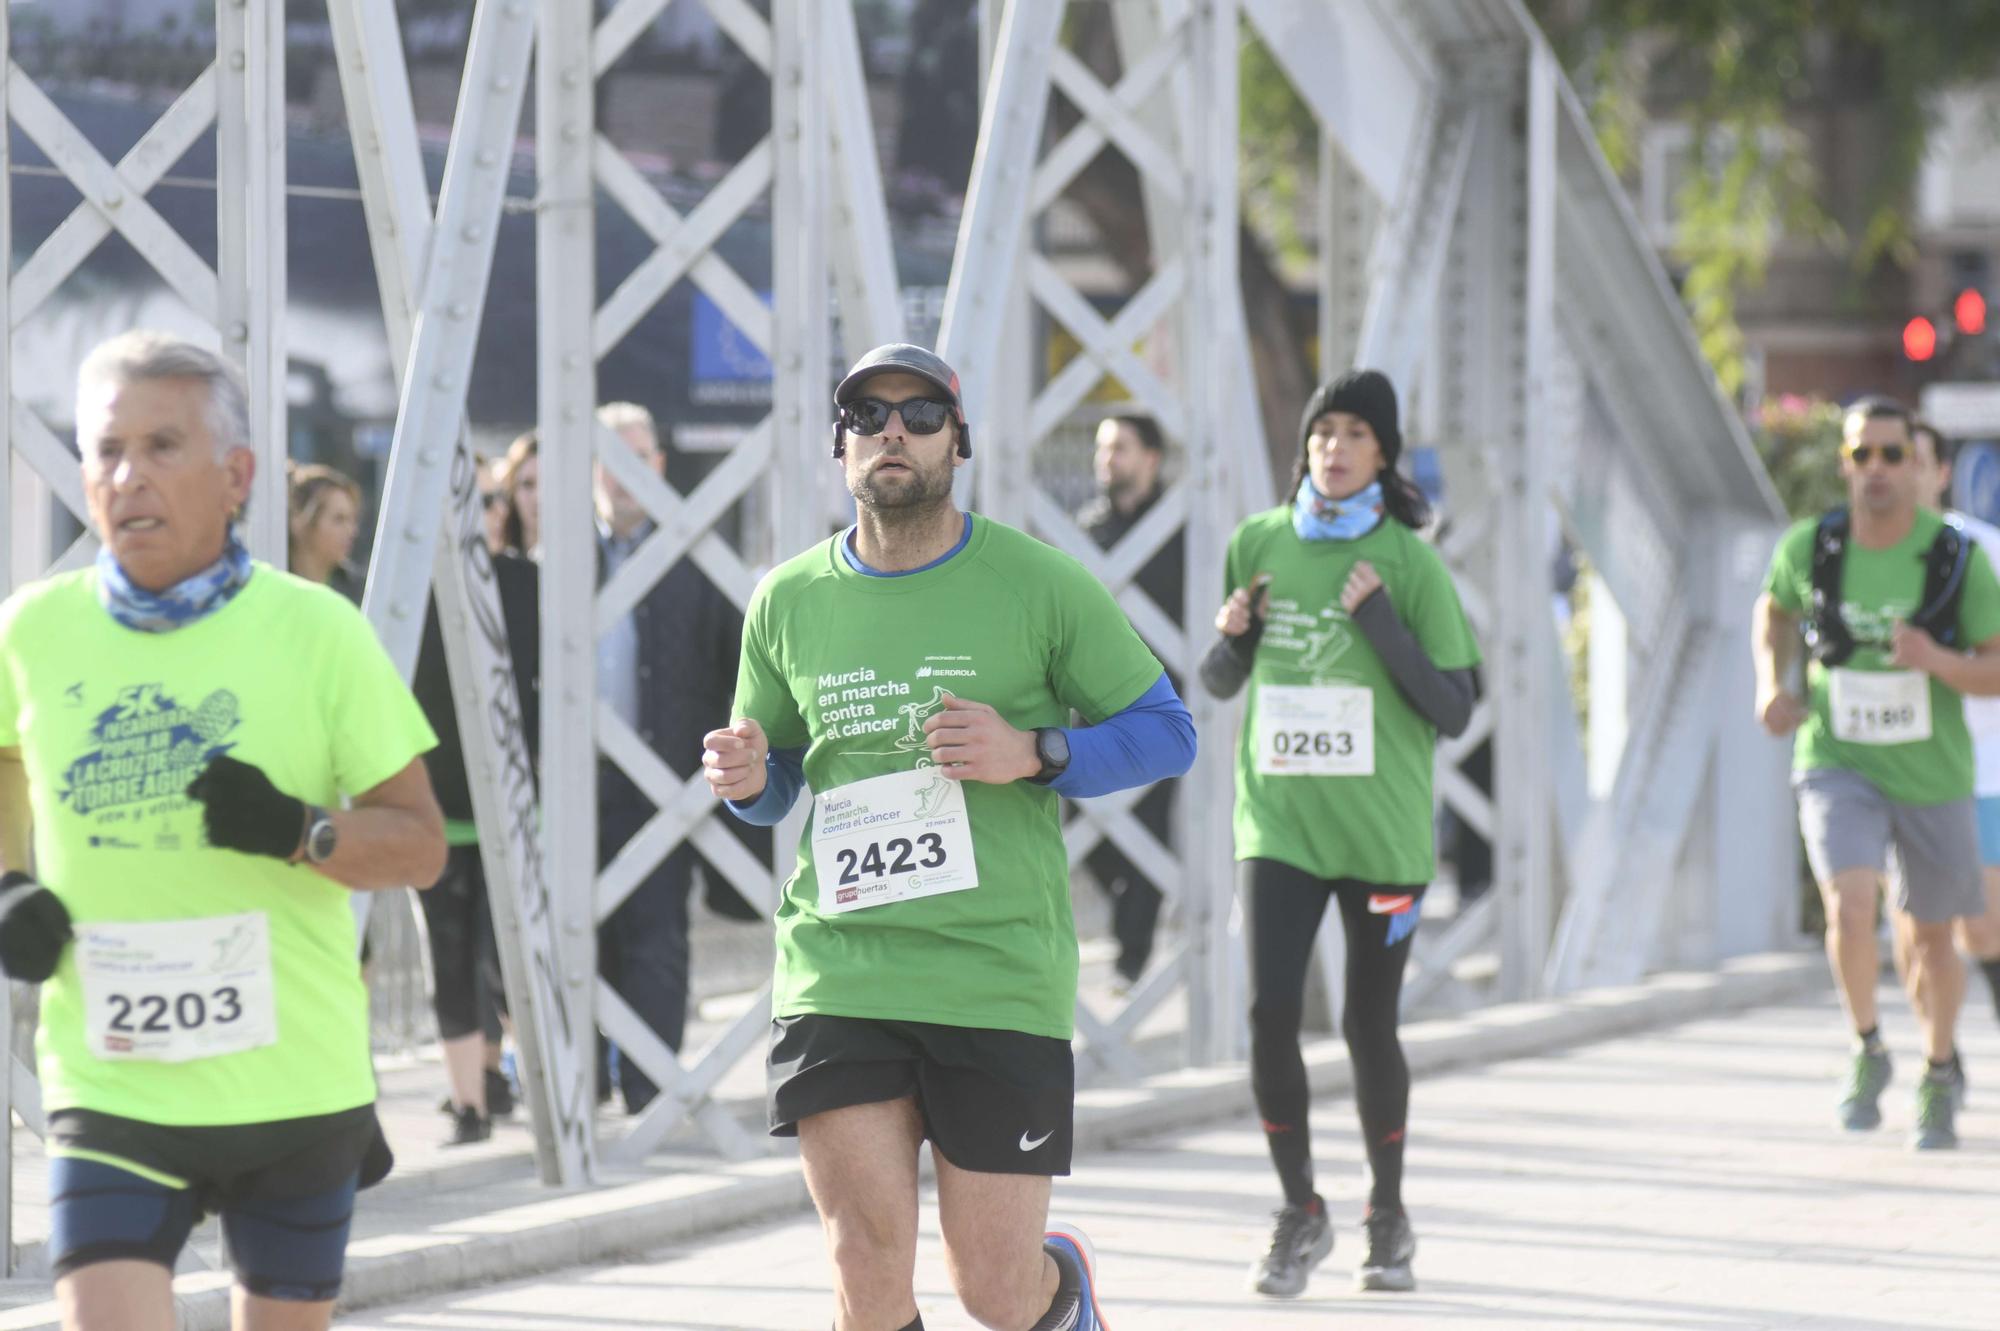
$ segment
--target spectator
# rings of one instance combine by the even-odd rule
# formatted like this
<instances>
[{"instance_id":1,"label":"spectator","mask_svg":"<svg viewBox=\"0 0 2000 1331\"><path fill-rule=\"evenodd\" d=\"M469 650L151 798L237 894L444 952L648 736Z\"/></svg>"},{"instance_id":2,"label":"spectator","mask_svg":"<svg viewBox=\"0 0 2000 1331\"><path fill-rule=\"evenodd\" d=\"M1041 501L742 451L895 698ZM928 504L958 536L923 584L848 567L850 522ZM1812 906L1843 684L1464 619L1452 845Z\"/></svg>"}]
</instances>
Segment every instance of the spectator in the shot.
<instances>
[{"instance_id":1,"label":"spectator","mask_svg":"<svg viewBox=\"0 0 2000 1331\"><path fill-rule=\"evenodd\" d=\"M507 550L507 526L512 507L505 489L504 460L480 459L477 482L482 504L483 534L489 553L498 556Z\"/></svg>"},{"instance_id":2,"label":"spectator","mask_svg":"<svg viewBox=\"0 0 2000 1331\"><path fill-rule=\"evenodd\" d=\"M513 442L499 466L501 489L505 496L508 510L504 521L505 549L529 559L539 561L540 551L538 436L534 430L521 433Z\"/></svg>"},{"instance_id":3,"label":"spectator","mask_svg":"<svg viewBox=\"0 0 2000 1331\"><path fill-rule=\"evenodd\" d=\"M1159 425L1148 415L1123 414L1106 417L1097 428L1094 462L1098 496L1078 514L1078 522L1102 550L1110 551L1138 524L1160 499L1165 446ZM1161 890L1109 839L1095 847L1084 862L1113 902L1113 932L1120 949L1116 966L1121 990L1136 982L1150 958L1162 899ZM1140 570L1137 585L1177 626L1183 620L1184 541L1177 531ZM1175 781L1163 781L1149 788L1135 809L1140 822L1164 844L1169 844Z\"/></svg>"},{"instance_id":4,"label":"spectator","mask_svg":"<svg viewBox=\"0 0 2000 1331\"><path fill-rule=\"evenodd\" d=\"M681 558L659 579L631 610L597 640L598 697L681 778L694 775L700 764L704 733L730 714L742 627L741 613L692 562ZM690 971L688 899L699 854L684 843L637 885L599 929L599 967L606 981L671 1050L682 1047ZM655 525L640 502L600 462L593 473L601 587L654 533ZM615 762L599 760L599 868L609 863L656 812L653 805ZM651 472L663 478L665 461L653 417L645 408L621 401L600 407L598 416ZM628 1059L621 1059L617 1079L628 1112L640 1113L658 1092L653 1082ZM738 917L756 914L716 871L708 870L710 905ZM769 830L731 821L738 836L768 860ZM598 1098L608 1100L611 1089L609 1050L600 1042Z\"/></svg>"},{"instance_id":5,"label":"spectator","mask_svg":"<svg viewBox=\"0 0 2000 1331\"><path fill-rule=\"evenodd\" d=\"M333 468L318 464L293 464L288 467L289 505L289 571L311 582L329 585L359 605L365 576L349 562L358 531L362 494L357 482Z\"/></svg>"},{"instance_id":6,"label":"spectator","mask_svg":"<svg viewBox=\"0 0 2000 1331\"><path fill-rule=\"evenodd\" d=\"M424 757L445 819L448 856L445 872L433 889L420 895L433 969L433 1004L449 1089L444 1108L454 1120L446 1145L462 1145L489 1139L492 1118L505 1118L513 1109L513 1088L500 1069L505 1001L488 891L439 619L434 602L429 607L412 689L440 743ZM537 753L539 649L538 569L516 555L496 554L493 561L523 730L531 760Z\"/></svg>"}]
</instances>

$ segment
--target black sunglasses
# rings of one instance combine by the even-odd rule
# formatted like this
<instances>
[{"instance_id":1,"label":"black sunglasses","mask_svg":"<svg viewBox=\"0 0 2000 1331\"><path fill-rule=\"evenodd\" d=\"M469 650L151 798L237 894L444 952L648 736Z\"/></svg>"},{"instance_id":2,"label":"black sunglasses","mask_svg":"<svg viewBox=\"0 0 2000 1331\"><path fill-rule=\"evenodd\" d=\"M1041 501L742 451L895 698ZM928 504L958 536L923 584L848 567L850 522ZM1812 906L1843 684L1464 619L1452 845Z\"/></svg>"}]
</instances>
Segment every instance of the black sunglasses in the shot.
<instances>
[{"instance_id":1,"label":"black sunglasses","mask_svg":"<svg viewBox=\"0 0 2000 1331\"><path fill-rule=\"evenodd\" d=\"M1900 465L1905 459L1907 451L1905 446L1900 444L1890 444L1878 445L1858 444L1845 450L1847 456L1857 466L1866 466L1878 450L1885 465L1892 466Z\"/></svg>"},{"instance_id":2,"label":"black sunglasses","mask_svg":"<svg viewBox=\"0 0 2000 1331\"><path fill-rule=\"evenodd\" d=\"M942 430L952 415L953 407L949 401L930 397L912 397L896 403L872 397L860 397L841 405L840 417L843 427L857 435L870 436L878 434L885 428L892 413L899 414L909 432L916 435L930 435Z\"/></svg>"}]
</instances>

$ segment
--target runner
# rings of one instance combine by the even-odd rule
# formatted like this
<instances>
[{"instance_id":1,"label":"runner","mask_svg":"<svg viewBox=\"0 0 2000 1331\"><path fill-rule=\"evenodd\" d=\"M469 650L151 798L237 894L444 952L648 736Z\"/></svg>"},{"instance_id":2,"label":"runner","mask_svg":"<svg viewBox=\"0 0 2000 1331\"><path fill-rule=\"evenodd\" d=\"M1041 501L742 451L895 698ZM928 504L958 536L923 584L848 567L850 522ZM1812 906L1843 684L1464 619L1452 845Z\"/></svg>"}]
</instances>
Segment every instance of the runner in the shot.
<instances>
[{"instance_id":1,"label":"runner","mask_svg":"<svg viewBox=\"0 0 2000 1331\"><path fill-rule=\"evenodd\" d=\"M1963 706L1975 753L1975 805L1986 907L1983 915L1963 917L1958 922L1958 943L1983 971L1996 1012L2000 1014L2000 698L1968 697ZM1955 443L1921 420L1913 425L1916 461L1921 473L1919 495L1931 496L1948 521L1976 540L1990 563L2000 559L2000 528L1949 506L1955 455ZM1953 1072L1960 1109L1966 1098L1966 1079L1962 1059L1955 1051ZM1907 976L1911 940L1906 930L1898 932L1899 970Z\"/></svg>"},{"instance_id":2,"label":"runner","mask_svg":"<svg viewBox=\"0 0 2000 1331\"><path fill-rule=\"evenodd\" d=\"M955 373L933 353L896 344L868 352L839 384L833 451L857 504L857 525L773 570L747 610L734 724L706 736L704 763L713 791L750 822L776 823L807 787L815 805L779 909L769 1096L773 1134L796 1134L835 1268L838 1331L922 1328L913 1292L920 1143L932 1142L946 1259L961 1303L980 1324L1009 1331L1095 1331L1103 1326L1089 1243L1076 1228L1047 1221L1052 1176L1069 1173L1074 1092L1072 1037L1078 958L1058 803L1179 776L1194 758L1193 724L1161 668L1104 588L1076 562L1008 527L956 509L951 482L972 449ZM1093 724L1065 729L1072 708Z\"/></svg>"},{"instance_id":3,"label":"runner","mask_svg":"<svg viewBox=\"0 0 2000 1331\"><path fill-rule=\"evenodd\" d=\"M1363 1221L1368 1246L1355 1278L1362 1290L1412 1290L1415 1238L1400 1195L1410 1079L1397 1032L1399 994L1425 888L1433 874L1432 764L1436 735L1462 733L1478 693L1478 651L1444 562L1415 532L1428 518L1422 493L1395 469L1402 444L1394 386L1379 372L1359 369L1321 387L1305 410L1290 502L1247 519L1231 537L1225 575L1228 597L1215 619L1221 636L1202 664L1202 681L1220 697L1251 687L1237 754L1235 824L1238 884L1250 952L1252 1087L1284 1196L1268 1251L1251 1269L1252 1289L1270 1297L1296 1297L1334 1244L1324 1201L1314 1189L1307 1077L1299 1045L1307 969L1328 900L1337 902L1347 943L1343 1019L1372 1182Z\"/></svg>"},{"instance_id":4,"label":"runner","mask_svg":"<svg viewBox=\"0 0 2000 1331\"><path fill-rule=\"evenodd\" d=\"M254 475L245 393L232 367L212 353L158 334L128 333L97 348L80 370L77 419L84 489L104 547L94 567L25 587L0 606L0 960L10 978L44 983L37 1050L50 1159L50 1262L68 1331L172 1331L172 1267L201 1215L219 1212L236 1281L233 1321L239 1331L310 1331L330 1325L356 1190L386 1175L349 891L431 883L446 859L442 820L420 757L434 739L364 618L338 594L252 560L233 532Z\"/></svg>"},{"instance_id":5,"label":"runner","mask_svg":"<svg viewBox=\"0 0 2000 1331\"><path fill-rule=\"evenodd\" d=\"M1918 1084L1914 1144L1919 1149L1955 1148L1955 1029L1965 972L1951 940L1954 920L1983 914L1972 753L1961 696L2000 693L2000 587L1984 552L1926 507L1906 409L1885 397L1857 401L1844 417L1841 469L1849 490L1849 506L1796 523L1780 538L1756 609L1753 637L1759 723L1775 737L1797 732L1793 782L1807 855L1825 903L1826 950L1858 1043L1837 1111L1843 1128L1865 1131L1880 1126L1879 1096L1891 1079L1891 1061L1878 1027L1876 995L1880 964L1875 917L1885 869L1893 883L1899 931L1908 933L1907 989L1920 1020L1929 1068ZM1792 691L1792 664L1802 632L1810 652L1805 699Z\"/></svg>"}]
</instances>

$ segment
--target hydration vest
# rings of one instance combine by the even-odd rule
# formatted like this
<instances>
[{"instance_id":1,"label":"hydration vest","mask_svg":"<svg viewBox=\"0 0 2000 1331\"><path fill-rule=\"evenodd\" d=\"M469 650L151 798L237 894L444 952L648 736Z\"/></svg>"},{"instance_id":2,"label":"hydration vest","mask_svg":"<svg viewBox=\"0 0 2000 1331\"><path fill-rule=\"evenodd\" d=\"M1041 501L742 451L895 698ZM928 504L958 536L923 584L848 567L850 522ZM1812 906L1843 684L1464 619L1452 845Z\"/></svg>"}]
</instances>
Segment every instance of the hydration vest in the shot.
<instances>
[{"instance_id":1,"label":"hydration vest","mask_svg":"<svg viewBox=\"0 0 2000 1331\"><path fill-rule=\"evenodd\" d=\"M1812 656L1830 668L1841 665L1851 657L1858 645L1840 612L1842 572L1851 528L1850 511L1842 506L1823 515L1815 532L1810 562L1811 598L1802 632ZM1973 541L1948 518L1923 557L1925 577L1919 608L1906 622L1927 632L1943 646L1957 646L1959 610Z\"/></svg>"}]
</instances>

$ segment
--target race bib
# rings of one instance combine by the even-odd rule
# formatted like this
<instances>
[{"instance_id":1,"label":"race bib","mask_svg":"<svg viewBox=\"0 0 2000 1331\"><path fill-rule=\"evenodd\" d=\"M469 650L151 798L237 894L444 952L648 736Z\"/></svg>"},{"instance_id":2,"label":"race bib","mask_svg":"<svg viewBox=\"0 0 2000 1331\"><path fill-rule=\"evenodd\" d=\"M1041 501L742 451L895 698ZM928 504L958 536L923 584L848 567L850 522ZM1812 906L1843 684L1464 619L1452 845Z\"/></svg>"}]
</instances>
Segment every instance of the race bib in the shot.
<instances>
[{"instance_id":1,"label":"race bib","mask_svg":"<svg viewBox=\"0 0 2000 1331\"><path fill-rule=\"evenodd\" d=\"M963 787L933 766L871 778L839 787L816 797L812 847L822 913L835 914L896 902L970 889L977 886L972 843Z\"/></svg>"},{"instance_id":2,"label":"race bib","mask_svg":"<svg viewBox=\"0 0 2000 1331\"><path fill-rule=\"evenodd\" d=\"M1917 671L1870 672L1838 668L1831 670L1830 699L1834 737L1845 742L1873 745L1892 745L1928 740L1932 734L1930 686L1927 675Z\"/></svg>"},{"instance_id":3,"label":"race bib","mask_svg":"<svg viewBox=\"0 0 2000 1331\"><path fill-rule=\"evenodd\" d=\"M1261 687L1257 696L1256 769L1260 774L1279 776L1369 776L1374 774L1373 692L1364 686L1274 686Z\"/></svg>"},{"instance_id":4,"label":"race bib","mask_svg":"<svg viewBox=\"0 0 2000 1331\"><path fill-rule=\"evenodd\" d=\"M242 1052L275 1043L277 1028L267 917L262 911L222 917L145 923L92 923L76 927L76 959L83 983L87 1048L100 1059L180 1062Z\"/></svg>"}]
</instances>

